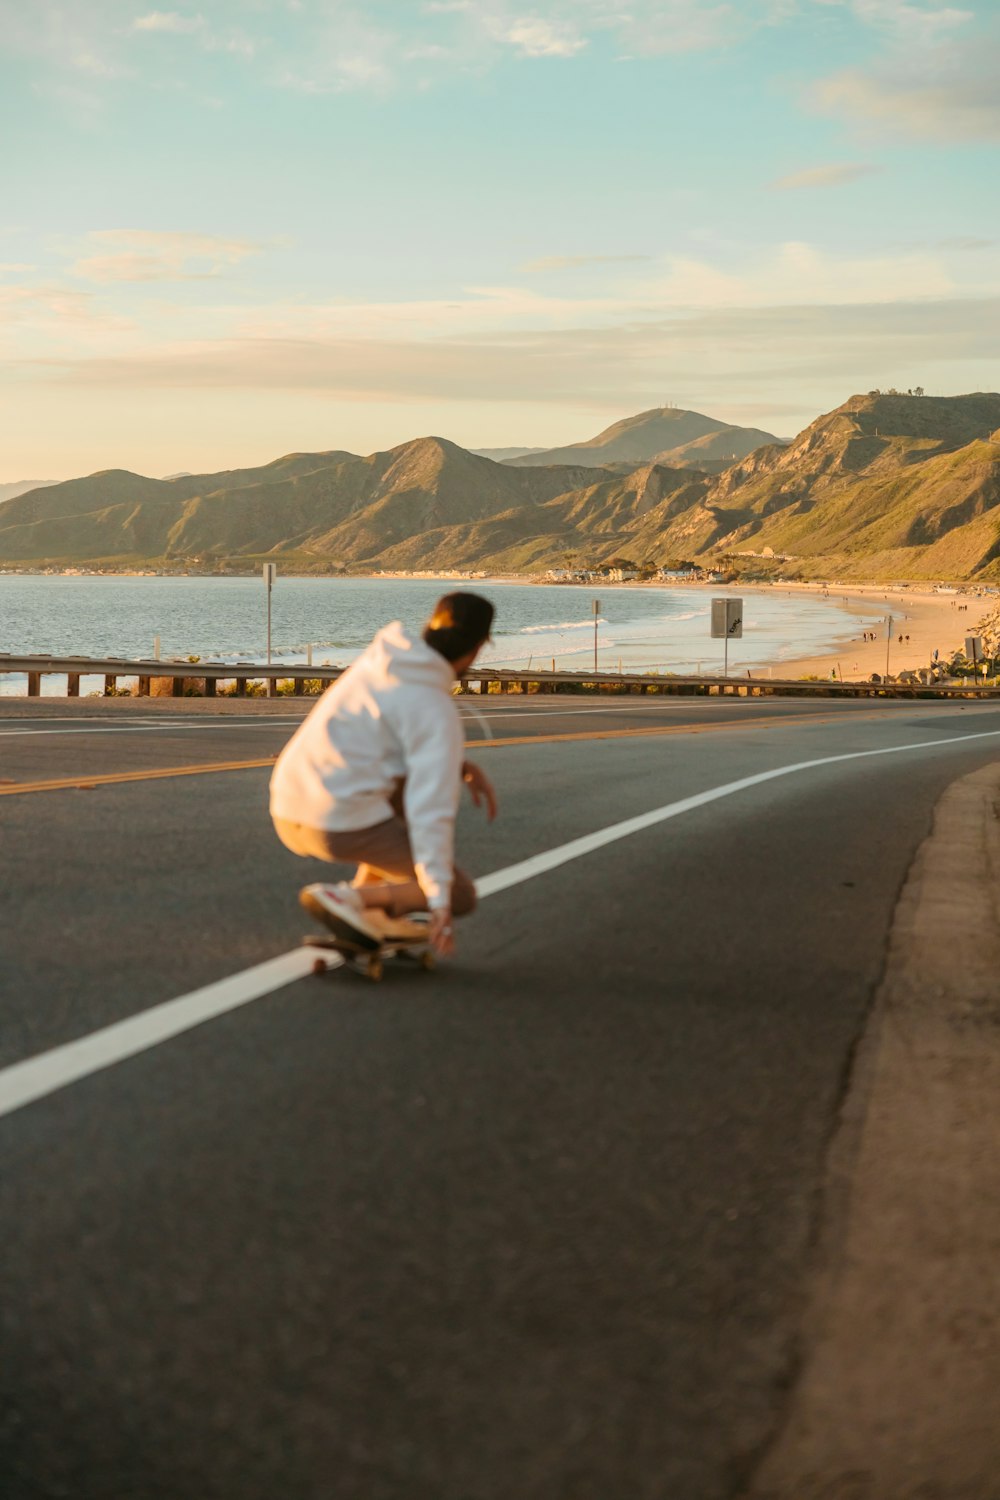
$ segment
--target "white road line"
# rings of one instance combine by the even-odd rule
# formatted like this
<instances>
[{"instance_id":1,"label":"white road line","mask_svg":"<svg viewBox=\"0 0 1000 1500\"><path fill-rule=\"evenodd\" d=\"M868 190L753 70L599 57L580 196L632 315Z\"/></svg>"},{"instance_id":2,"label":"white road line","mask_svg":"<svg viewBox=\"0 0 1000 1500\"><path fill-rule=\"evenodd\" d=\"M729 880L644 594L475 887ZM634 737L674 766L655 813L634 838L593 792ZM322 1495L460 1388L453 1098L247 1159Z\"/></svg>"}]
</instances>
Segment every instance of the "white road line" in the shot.
<instances>
[{"instance_id":1,"label":"white road line","mask_svg":"<svg viewBox=\"0 0 1000 1500\"><path fill-rule=\"evenodd\" d=\"M733 698L682 697L656 702L646 700L607 706L586 704L578 708L547 709L536 705L530 700L515 709L505 704L492 709L485 705L459 704L460 717L474 721L482 715L490 720L507 719L632 715L637 713L696 712L703 717L722 710L749 713L764 710L781 717L792 705L796 713L829 713L832 704L826 700L772 700ZM181 730L222 730L236 732L247 728L296 727L303 721L304 714L242 718L228 715L197 720L155 718L119 725L108 725L103 717L92 716L83 721L77 717L44 719L26 718L25 724L45 723L46 728L0 728L0 738L42 735L111 734ZM878 704L885 713L904 713L920 706L909 700ZM72 728L58 729L47 726L62 723L73 724ZM858 709L872 706L863 700L857 700ZM855 704L853 699L851 705L841 704L847 714ZM954 712L958 705L950 703L944 706ZM976 711L980 704L964 711ZM944 712L943 706L932 711Z\"/></svg>"},{"instance_id":2,"label":"white road line","mask_svg":"<svg viewBox=\"0 0 1000 1500\"><path fill-rule=\"evenodd\" d=\"M317 951L303 947L283 954L247 970L150 1009L64 1045L0 1071L0 1117L88 1076L151 1048L205 1022L311 974Z\"/></svg>"},{"instance_id":3,"label":"white road line","mask_svg":"<svg viewBox=\"0 0 1000 1500\"><path fill-rule=\"evenodd\" d=\"M1 1117L219 1016L282 988L312 973L317 951L301 947L29 1059L0 1070L0 1113ZM791 775L839 763L1000 738L1000 729L906 745L838 754L782 766L709 789L591 833L481 878L476 886L482 898L510 888L631 835L750 788Z\"/></svg>"},{"instance_id":4,"label":"white road line","mask_svg":"<svg viewBox=\"0 0 1000 1500\"><path fill-rule=\"evenodd\" d=\"M713 788L607 827L482 878L477 883L477 892L481 897L488 896L542 874L621 839L741 791L790 775L841 762L901 753L988 738L1000 738L1000 729L903 746L895 746L872 750L842 753L783 766Z\"/></svg>"},{"instance_id":5,"label":"white road line","mask_svg":"<svg viewBox=\"0 0 1000 1500\"><path fill-rule=\"evenodd\" d=\"M98 724L108 727L108 714L41 714L35 719L26 714L21 718L9 718L5 723L20 724ZM192 724L192 714L175 714L170 717L165 714L136 714L134 718L129 713L129 721L121 727L128 727L132 724L151 724L155 727L167 727L171 724ZM234 727L248 720L238 720L238 714L206 714L197 722L210 724L219 723ZM276 724L301 724L301 715L289 714L260 714L261 723ZM4 719L4 715L0 713L0 724ZM3 701L0 696L0 706Z\"/></svg>"},{"instance_id":6,"label":"white road line","mask_svg":"<svg viewBox=\"0 0 1000 1500\"><path fill-rule=\"evenodd\" d=\"M110 735L206 731L237 732L247 729L286 729L298 727L302 719L262 718L236 722L230 719L192 722L175 720L95 727L51 728L20 728L0 729L0 739L43 736L56 737L79 735ZM621 716L644 712L664 712L668 705L643 704L611 708L586 708L575 710L524 710L491 711L465 707L460 710L460 716L465 723L492 723L498 720L534 720L556 717ZM669 705L674 710L687 710L688 704Z\"/></svg>"},{"instance_id":7,"label":"white road line","mask_svg":"<svg viewBox=\"0 0 1000 1500\"><path fill-rule=\"evenodd\" d=\"M61 729L28 729L0 730L0 738L16 738L20 737L119 734L182 731L226 729L231 731L272 727L285 728L296 726L300 720L278 721L257 720L246 723L185 723L177 721L165 723L89 728Z\"/></svg>"}]
</instances>

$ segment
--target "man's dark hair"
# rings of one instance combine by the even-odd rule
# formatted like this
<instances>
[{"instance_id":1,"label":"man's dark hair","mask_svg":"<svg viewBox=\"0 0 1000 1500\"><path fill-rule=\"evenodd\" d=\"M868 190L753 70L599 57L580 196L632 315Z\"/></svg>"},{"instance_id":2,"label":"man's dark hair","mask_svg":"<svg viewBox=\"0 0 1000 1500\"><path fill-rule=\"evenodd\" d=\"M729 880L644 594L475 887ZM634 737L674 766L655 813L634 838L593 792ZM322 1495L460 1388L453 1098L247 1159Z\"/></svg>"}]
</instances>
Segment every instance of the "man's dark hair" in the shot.
<instances>
[{"instance_id":1,"label":"man's dark hair","mask_svg":"<svg viewBox=\"0 0 1000 1500\"><path fill-rule=\"evenodd\" d=\"M423 633L423 640L451 663L479 648L489 637L494 615L494 607L488 599L470 592L458 591L443 596L437 603Z\"/></svg>"}]
</instances>

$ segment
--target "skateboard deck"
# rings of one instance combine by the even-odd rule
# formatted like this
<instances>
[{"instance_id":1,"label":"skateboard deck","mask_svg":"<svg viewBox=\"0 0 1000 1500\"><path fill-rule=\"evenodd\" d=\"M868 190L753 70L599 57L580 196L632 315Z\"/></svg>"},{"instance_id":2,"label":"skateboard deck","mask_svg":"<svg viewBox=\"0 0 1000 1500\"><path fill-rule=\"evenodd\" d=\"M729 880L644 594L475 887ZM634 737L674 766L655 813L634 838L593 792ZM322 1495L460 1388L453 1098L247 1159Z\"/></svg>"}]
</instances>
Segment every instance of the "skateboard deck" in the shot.
<instances>
[{"instance_id":1,"label":"skateboard deck","mask_svg":"<svg viewBox=\"0 0 1000 1500\"><path fill-rule=\"evenodd\" d=\"M322 955L323 951L336 953L350 969L377 983L383 978L385 960L400 960L430 972L435 967L435 959L425 937L402 942L396 941L383 944L373 950L329 934L309 934L303 940L303 945L319 950L313 965L313 973L319 975L327 972L331 965Z\"/></svg>"}]
</instances>

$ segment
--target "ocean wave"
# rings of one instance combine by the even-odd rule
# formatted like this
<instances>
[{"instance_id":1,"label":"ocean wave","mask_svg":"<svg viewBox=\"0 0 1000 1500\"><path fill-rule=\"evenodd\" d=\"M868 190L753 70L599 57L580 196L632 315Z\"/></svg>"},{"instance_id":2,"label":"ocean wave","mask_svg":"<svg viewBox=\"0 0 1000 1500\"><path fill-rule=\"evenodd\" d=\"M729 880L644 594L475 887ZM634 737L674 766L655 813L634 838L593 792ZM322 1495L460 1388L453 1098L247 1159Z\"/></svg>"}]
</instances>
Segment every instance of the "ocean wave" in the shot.
<instances>
[{"instance_id":1,"label":"ocean wave","mask_svg":"<svg viewBox=\"0 0 1000 1500\"><path fill-rule=\"evenodd\" d=\"M513 634L519 635L548 633L557 632L573 629L594 628L594 616L588 618L583 620L565 621L548 624L523 627ZM608 623L603 616L598 616L596 621L599 625Z\"/></svg>"}]
</instances>

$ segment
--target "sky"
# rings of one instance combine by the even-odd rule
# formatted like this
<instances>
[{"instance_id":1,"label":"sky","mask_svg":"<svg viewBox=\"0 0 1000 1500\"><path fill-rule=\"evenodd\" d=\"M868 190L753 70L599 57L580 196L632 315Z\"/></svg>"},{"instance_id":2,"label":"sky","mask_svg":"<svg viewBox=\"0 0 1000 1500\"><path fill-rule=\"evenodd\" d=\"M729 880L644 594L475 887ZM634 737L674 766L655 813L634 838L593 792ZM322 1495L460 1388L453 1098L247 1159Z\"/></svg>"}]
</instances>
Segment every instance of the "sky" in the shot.
<instances>
[{"instance_id":1,"label":"sky","mask_svg":"<svg viewBox=\"0 0 1000 1500\"><path fill-rule=\"evenodd\" d=\"M921 386L934 395L1000 389L1000 0L324 0L209 0L156 10L139 0L0 0L0 481L64 478L116 466L154 475L252 465L295 450L372 452L430 433L470 446L549 446L584 439L622 416L669 403L789 437L860 389Z\"/></svg>"}]
</instances>

